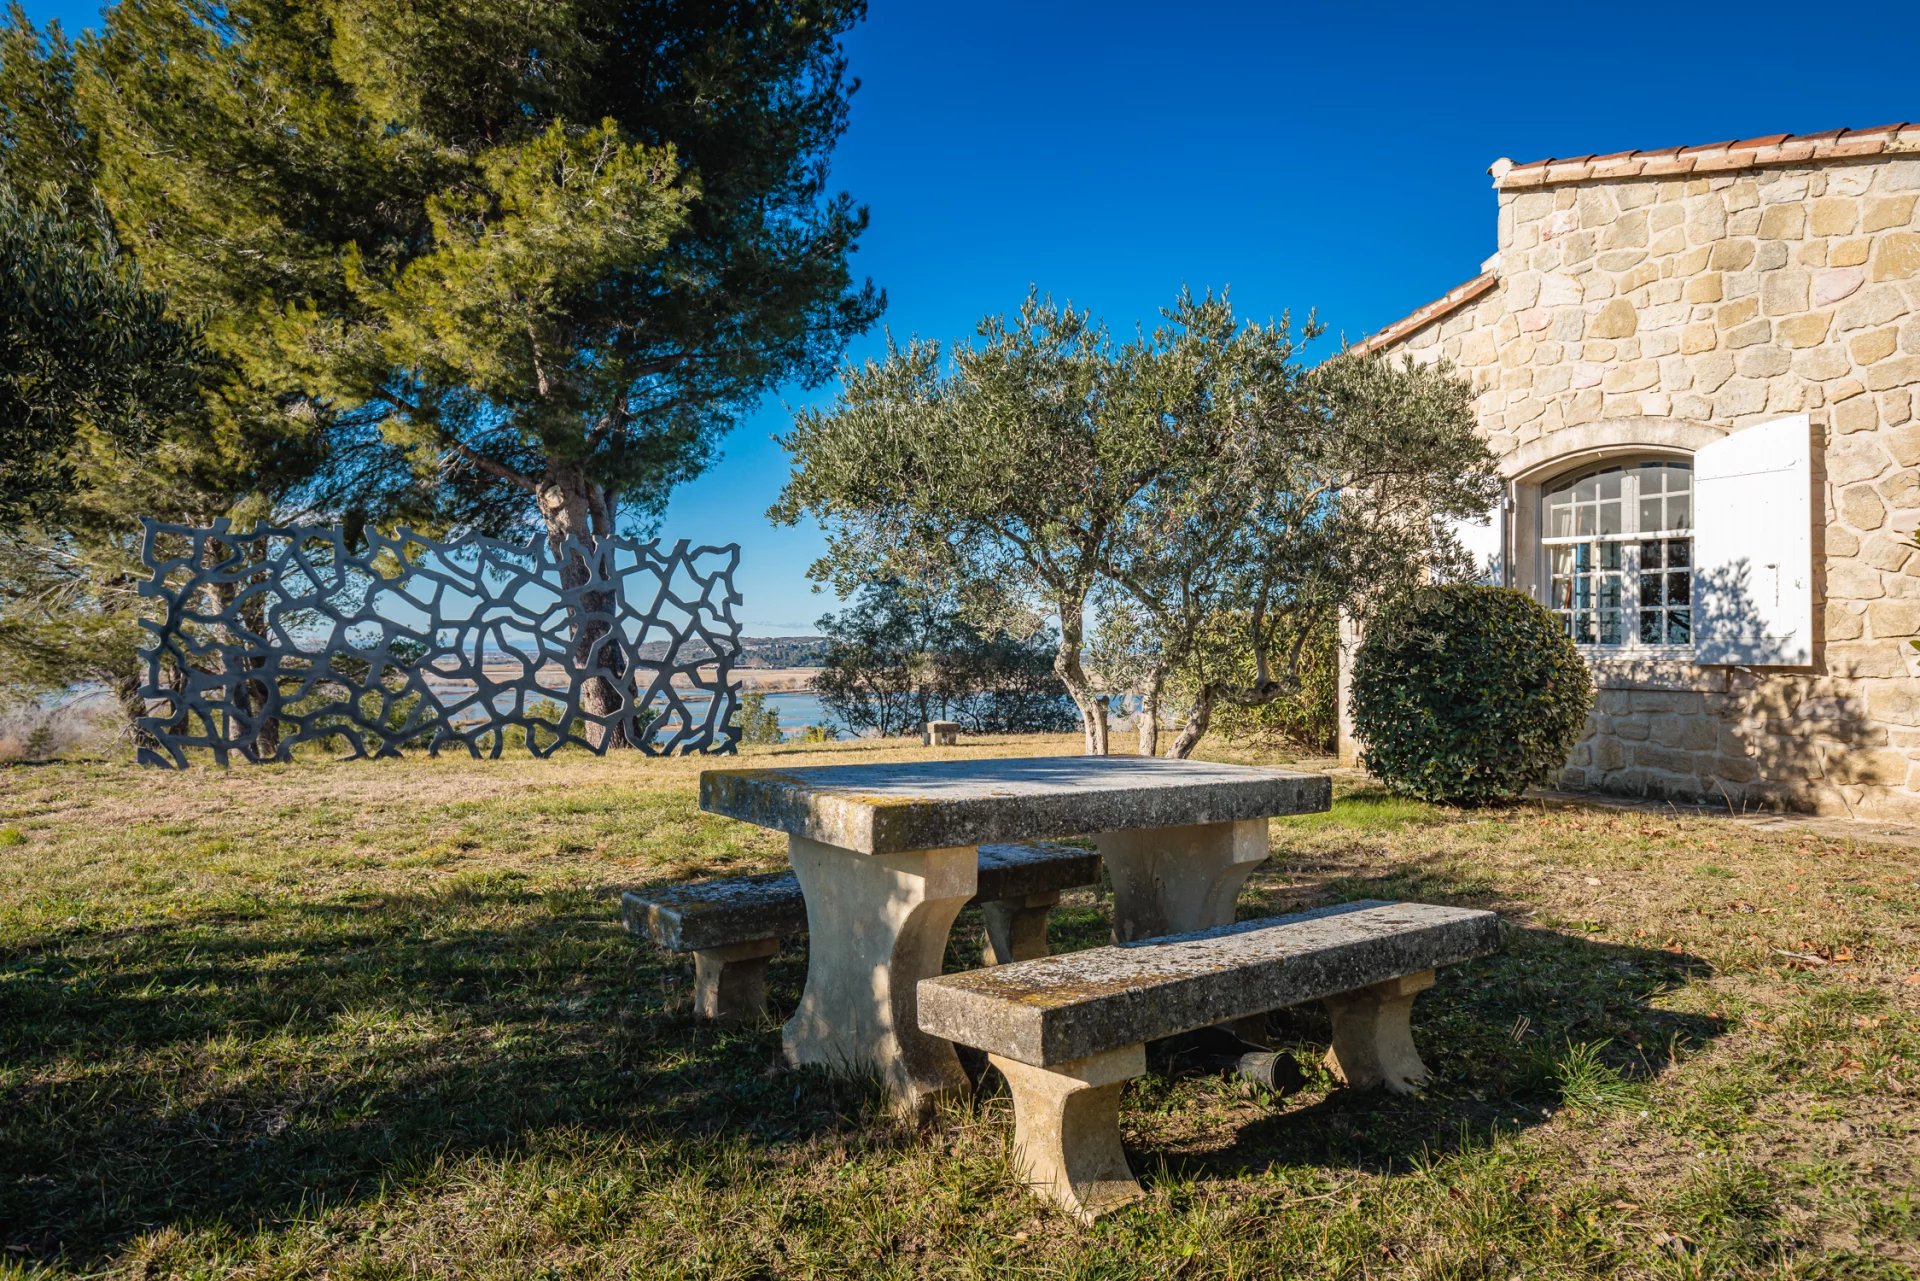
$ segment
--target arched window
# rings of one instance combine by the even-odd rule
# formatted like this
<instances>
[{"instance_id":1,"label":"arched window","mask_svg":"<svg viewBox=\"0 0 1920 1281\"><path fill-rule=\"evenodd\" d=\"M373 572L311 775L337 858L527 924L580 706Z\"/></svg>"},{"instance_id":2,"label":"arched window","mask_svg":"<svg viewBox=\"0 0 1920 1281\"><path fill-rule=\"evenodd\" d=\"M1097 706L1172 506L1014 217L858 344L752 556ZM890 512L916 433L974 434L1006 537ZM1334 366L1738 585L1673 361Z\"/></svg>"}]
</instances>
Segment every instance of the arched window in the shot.
<instances>
[{"instance_id":1,"label":"arched window","mask_svg":"<svg viewBox=\"0 0 1920 1281\"><path fill-rule=\"evenodd\" d=\"M1600 649L1672 649L1693 644L1693 477L1690 463L1663 459L1606 465L1548 485L1541 494L1548 602L1578 646Z\"/></svg>"}]
</instances>

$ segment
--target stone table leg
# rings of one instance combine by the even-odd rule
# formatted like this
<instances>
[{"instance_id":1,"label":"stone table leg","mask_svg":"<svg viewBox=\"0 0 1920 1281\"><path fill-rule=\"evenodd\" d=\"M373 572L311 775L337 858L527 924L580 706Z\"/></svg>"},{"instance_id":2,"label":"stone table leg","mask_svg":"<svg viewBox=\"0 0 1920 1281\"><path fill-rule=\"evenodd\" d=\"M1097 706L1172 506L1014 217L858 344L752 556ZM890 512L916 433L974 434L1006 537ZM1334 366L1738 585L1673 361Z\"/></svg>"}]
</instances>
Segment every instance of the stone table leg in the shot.
<instances>
[{"instance_id":1,"label":"stone table leg","mask_svg":"<svg viewBox=\"0 0 1920 1281\"><path fill-rule=\"evenodd\" d=\"M788 852L807 904L809 956L805 990L798 1008L784 1028L784 1051L790 1064L877 1071L904 1110L917 1111L941 1093L965 1091L968 1081L950 1042L921 1032L917 1016L917 983L940 973L952 921L977 888L978 852L971 846L886 855L865 855L792 835Z\"/></svg>"},{"instance_id":2,"label":"stone table leg","mask_svg":"<svg viewBox=\"0 0 1920 1281\"><path fill-rule=\"evenodd\" d=\"M696 1017L729 1026L757 1023L767 1013L767 972L770 958L778 952L780 944L778 937L695 951L696 980L694 1004Z\"/></svg>"},{"instance_id":3,"label":"stone table leg","mask_svg":"<svg viewBox=\"0 0 1920 1281\"><path fill-rule=\"evenodd\" d=\"M1333 1025L1332 1046L1326 1058L1329 1068L1350 1088L1367 1089L1382 1085L1394 1093L1411 1094L1428 1078L1428 1071L1418 1056L1411 1036L1410 1013L1415 996L1433 986L1436 974L1430 970L1416 972L1325 1000Z\"/></svg>"},{"instance_id":4,"label":"stone table leg","mask_svg":"<svg viewBox=\"0 0 1920 1281\"><path fill-rule=\"evenodd\" d=\"M1060 892L1042 892L1018 898L988 901L981 904L985 937L982 957L985 965L990 966L1034 959L1048 955L1047 927L1050 911L1059 903Z\"/></svg>"},{"instance_id":5,"label":"stone table leg","mask_svg":"<svg viewBox=\"0 0 1920 1281\"><path fill-rule=\"evenodd\" d=\"M1145 1197L1125 1157L1117 1122L1118 1100L1125 1081L1145 1073L1144 1045L1135 1045L1048 1067L1037 1067L991 1054L988 1060L1008 1078L1015 1111L1015 1162L1034 1191L1055 1202L1084 1222Z\"/></svg>"},{"instance_id":6,"label":"stone table leg","mask_svg":"<svg viewBox=\"0 0 1920 1281\"><path fill-rule=\"evenodd\" d=\"M1124 943L1233 923L1238 895L1251 871L1268 857L1268 820L1263 818L1234 822L1132 830L1099 835L1096 842L1114 886L1114 941Z\"/></svg>"}]
</instances>

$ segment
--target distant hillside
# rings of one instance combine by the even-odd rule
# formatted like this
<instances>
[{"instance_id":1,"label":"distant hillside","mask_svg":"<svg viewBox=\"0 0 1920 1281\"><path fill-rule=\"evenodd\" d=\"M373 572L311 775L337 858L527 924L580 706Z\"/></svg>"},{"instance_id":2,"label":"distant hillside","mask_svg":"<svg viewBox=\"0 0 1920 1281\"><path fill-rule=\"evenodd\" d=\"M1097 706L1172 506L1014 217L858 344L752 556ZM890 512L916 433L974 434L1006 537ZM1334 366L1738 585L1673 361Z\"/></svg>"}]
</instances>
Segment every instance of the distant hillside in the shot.
<instances>
[{"instance_id":1,"label":"distant hillside","mask_svg":"<svg viewBox=\"0 0 1920 1281\"><path fill-rule=\"evenodd\" d=\"M778 668L823 666L828 642L826 638L819 636L798 636L794 637L743 637L741 666Z\"/></svg>"},{"instance_id":2,"label":"distant hillside","mask_svg":"<svg viewBox=\"0 0 1920 1281\"><path fill-rule=\"evenodd\" d=\"M742 654L736 666L740 668L817 668L823 666L828 640L819 636L797 636L793 637L741 637ZM660 641L639 647L638 657L644 661L658 661L667 658L668 642ZM698 661L711 653L704 645L690 643L681 647L680 660L684 662ZM505 665L518 661L518 655L490 648L486 653L486 662Z\"/></svg>"},{"instance_id":3,"label":"distant hillside","mask_svg":"<svg viewBox=\"0 0 1920 1281\"><path fill-rule=\"evenodd\" d=\"M790 668L823 666L827 639L819 636L798 636L794 637L741 637L742 654L737 666L744 668ZM640 658L658 660L667 657L667 643L660 642L641 647ZM681 657L683 661L695 659L701 656L704 648L690 645L682 648Z\"/></svg>"}]
</instances>

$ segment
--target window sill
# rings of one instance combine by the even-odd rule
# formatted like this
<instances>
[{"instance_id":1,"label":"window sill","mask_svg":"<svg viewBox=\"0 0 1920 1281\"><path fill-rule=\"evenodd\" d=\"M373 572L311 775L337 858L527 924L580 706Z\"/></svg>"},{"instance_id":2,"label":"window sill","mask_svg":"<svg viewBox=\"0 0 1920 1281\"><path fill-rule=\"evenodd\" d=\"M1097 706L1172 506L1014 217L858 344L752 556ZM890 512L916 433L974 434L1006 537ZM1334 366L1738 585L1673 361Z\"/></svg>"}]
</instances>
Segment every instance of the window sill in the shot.
<instances>
[{"instance_id":1,"label":"window sill","mask_svg":"<svg viewBox=\"0 0 1920 1281\"><path fill-rule=\"evenodd\" d=\"M1587 649L1581 651L1593 673L1596 687L1602 689L1628 689L1724 692L1727 687L1727 669L1723 667L1705 667L1696 662L1691 648L1667 648L1605 653Z\"/></svg>"}]
</instances>

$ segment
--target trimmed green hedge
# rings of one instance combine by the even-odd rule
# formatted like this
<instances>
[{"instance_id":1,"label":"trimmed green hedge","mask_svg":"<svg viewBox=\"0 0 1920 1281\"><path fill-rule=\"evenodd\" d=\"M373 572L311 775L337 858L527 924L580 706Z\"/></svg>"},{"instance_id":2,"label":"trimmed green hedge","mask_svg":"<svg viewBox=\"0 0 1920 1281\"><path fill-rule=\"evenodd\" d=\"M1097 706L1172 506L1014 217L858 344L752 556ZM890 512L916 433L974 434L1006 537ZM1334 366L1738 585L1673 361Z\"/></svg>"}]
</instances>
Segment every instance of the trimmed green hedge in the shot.
<instances>
[{"instance_id":1,"label":"trimmed green hedge","mask_svg":"<svg viewBox=\"0 0 1920 1281\"><path fill-rule=\"evenodd\" d=\"M1356 732L1365 744L1364 764L1394 791L1432 801L1469 804L1509 801L1562 767L1584 731L1593 696L1591 676L1581 656L1550 610L1520 591L1476 584L1423 587L1386 606L1371 621L1355 659L1351 703Z\"/></svg>"}]
</instances>

